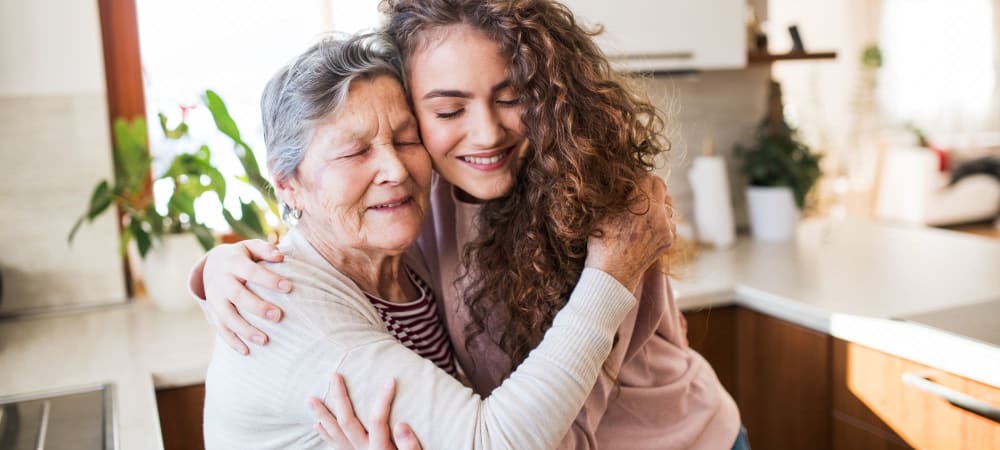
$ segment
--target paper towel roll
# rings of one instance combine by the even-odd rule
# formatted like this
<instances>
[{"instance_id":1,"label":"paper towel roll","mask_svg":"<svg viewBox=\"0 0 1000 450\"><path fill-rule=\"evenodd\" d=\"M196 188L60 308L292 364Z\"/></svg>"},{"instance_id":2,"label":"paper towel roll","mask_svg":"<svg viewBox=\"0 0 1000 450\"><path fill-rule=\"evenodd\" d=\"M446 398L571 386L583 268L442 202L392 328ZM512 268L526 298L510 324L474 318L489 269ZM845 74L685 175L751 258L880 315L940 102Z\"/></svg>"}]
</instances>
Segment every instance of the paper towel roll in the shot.
<instances>
[{"instance_id":1,"label":"paper towel roll","mask_svg":"<svg viewBox=\"0 0 1000 450\"><path fill-rule=\"evenodd\" d=\"M728 248L735 242L735 230L725 160L718 156L700 156L696 157L688 174L694 197L694 220L699 242L709 243L718 248Z\"/></svg>"}]
</instances>

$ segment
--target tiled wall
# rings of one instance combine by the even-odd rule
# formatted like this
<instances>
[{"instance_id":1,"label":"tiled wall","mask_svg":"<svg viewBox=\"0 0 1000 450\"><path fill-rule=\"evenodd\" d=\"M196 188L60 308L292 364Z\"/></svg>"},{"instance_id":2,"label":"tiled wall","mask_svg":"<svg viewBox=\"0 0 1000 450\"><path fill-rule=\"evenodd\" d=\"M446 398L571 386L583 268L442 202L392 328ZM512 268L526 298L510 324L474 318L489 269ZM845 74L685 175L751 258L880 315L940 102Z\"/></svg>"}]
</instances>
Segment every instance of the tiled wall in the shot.
<instances>
[{"instance_id":1,"label":"tiled wall","mask_svg":"<svg viewBox=\"0 0 1000 450\"><path fill-rule=\"evenodd\" d=\"M743 182L731 157L734 143L751 144L755 128L765 113L770 65L752 65L743 70L709 71L688 75L649 78L643 82L654 103L668 116L672 148L668 163L657 172L668 177L668 188L679 209L689 222L693 216L692 197L687 172L694 157L701 153L703 139L709 138L713 141L715 154L726 156L730 175L730 185L737 225L746 224Z\"/></svg>"},{"instance_id":2,"label":"tiled wall","mask_svg":"<svg viewBox=\"0 0 1000 450\"><path fill-rule=\"evenodd\" d=\"M2 39L0 57L4 64L0 76L0 274L3 278L3 295L0 304L0 315L54 306L124 302L125 296L123 267L118 251L118 232L111 214L81 229L71 247L65 239L77 217L85 210L92 188L100 179L109 177L112 170L106 102L96 2L64 2L45 0L37 2L9 2L0 7L0 28L17 34L17 39Z\"/></svg>"}]
</instances>

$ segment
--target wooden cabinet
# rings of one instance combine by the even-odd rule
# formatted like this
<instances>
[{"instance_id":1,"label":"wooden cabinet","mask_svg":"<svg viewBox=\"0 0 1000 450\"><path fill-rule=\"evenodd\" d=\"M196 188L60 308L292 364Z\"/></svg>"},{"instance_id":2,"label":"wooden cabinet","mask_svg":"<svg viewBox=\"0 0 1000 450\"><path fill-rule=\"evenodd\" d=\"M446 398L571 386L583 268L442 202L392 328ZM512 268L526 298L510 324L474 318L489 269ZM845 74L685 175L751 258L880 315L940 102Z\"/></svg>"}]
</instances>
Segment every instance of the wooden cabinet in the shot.
<instances>
[{"instance_id":1,"label":"wooden cabinet","mask_svg":"<svg viewBox=\"0 0 1000 450\"><path fill-rule=\"evenodd\" d=\"M687 321L687 333L689 345L711 363L721 383L732 396L736 399L737 377L737 364L735 348L736 342L738 307L729 306L718 308L711 308L694 312L686 312L685 317Z\"/></svg>"},{"instance_id":2,"label":"wooden cabinet","mask_svg":"<svg viewBox=\"0 0 1000 450\"><path fill-rule=\"evenodd\" d=\"M598 43L613 62L628 70L732 69L746 66L745 0L620 0L616 1L598 0L563 0L578 19L589 25L602 24L605 32L596 38Z\"/></svg>"},{"instance_id":3,"label":"wooden cabinet","mask_svg":"<svg viewBox=\"0 0 1000 450\"><path fill-rule=\"evenodd\" d=\"M938 396L903 381L904 375L919 382L919 378L925 378L940 386L978 399L995 407L1000 406L1000 390L859 345L835 339L833 352L834 386L834 449L878 448L961 449L1000 449L1000 423L963 410ZM873 442L871 446L859 447L857 442ZM885 447L880 445L894 445L898 447Z\"/></svg>"},{"instance_id":4,"label":"wooden cabinet","mask_svg":"<svg viewBox=\"0 0 1000 450\"><path fill-rule=\"evenodd\" d=\"M203 428L203 408L205 396L205 385L199 385L158 390L156 394L161 431L165 450L195 450L204 449Z\"/></svg>"},{"instance_id":5,"label":"wooden cabinet","mask_svg":"<svg viewBox=\"0 0 1000 450\"><path fill-rule=\"evenodd\" d=\"M742 308L738 315L737 352L738 387L736 399L753 446L759 449L829 449L831 440L830 337L825 334Z\"/></svg>"},{"instance_id":6,"label":"wooden cabinet","mask_svg":"<svg viewBox=\"0 0 1000 450\"><path fill-rule=\"evenodd\" d=\"M725 307L686 313L689 344L712 364L722 383L738 403L753 449L829 449L831 440L830 336L742 308Z\"/></svg>"},{"instance_id":7,"label":"wooden cabinet","mask_svg":"<svg viewBox=\"0 0 1000 450\"><path fill-rule=\"evenodd\" d=\"M912 385L924 377L945 388L979 400L994 407L1000 406L1000 389L969 380L862 346L835 339L825 334L742 308L731 306L686 313L689 344L713 365L721 381L737 402L753 448L760 450L782 449L891 450L915 448L933 450L1000 449L1000 423L959 408L937 396ZM908 374L911 384L903 383L904 374Z\"/></svg>"}]
</instances>

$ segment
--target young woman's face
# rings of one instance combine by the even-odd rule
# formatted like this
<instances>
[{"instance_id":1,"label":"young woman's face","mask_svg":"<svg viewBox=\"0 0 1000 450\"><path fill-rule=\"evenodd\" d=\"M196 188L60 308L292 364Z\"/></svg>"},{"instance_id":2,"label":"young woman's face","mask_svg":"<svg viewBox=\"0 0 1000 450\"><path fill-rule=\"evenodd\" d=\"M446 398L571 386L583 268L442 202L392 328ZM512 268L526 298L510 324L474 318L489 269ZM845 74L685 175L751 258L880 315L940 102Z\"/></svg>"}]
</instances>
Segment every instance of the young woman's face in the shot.
<instances>
[{"instance_id":1,"label":"young woman's face","mask_svg":"<svg viewBox=\"0 0 1000 450\"><path fill-rule=\"evenodd\" d=\"M465 194L472 197L464 200L489 200L505 196L512 187L527 148L521 116L524 107L519 96L510 86L506 74L506 65L498 45L482 33L466 25L453 25L435 31L436 35L408 59L408 72L412 98L424 145L428 151L438 172L459 189L459 195Z\"/></svg>"}]
</instances>

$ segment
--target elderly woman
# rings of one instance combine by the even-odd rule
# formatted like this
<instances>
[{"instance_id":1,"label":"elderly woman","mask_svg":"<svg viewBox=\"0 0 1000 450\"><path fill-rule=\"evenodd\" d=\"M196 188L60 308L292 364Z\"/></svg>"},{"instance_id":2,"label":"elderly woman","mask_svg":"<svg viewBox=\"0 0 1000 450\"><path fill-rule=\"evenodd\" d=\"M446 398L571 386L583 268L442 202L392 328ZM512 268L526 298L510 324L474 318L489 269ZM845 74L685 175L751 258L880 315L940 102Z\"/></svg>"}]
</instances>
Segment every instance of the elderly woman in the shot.
<instances>
[{"instance_id":1,"label":"elderly woman","mask_svg":"<svg viewBox=\"0 0 1000 450\"><path fill-rule=\"evenodd\" d=\"M340 40L324 39L276 74L265 88L262 105L268 165L286 216L294 226L279 245L285 259L266 268L292 281L296 287L288 294L258 288L256 294L285 310L284 326L247 317L271 336L271 344L246 357L227 350L220 337L206 380L205 437L207 448L311 448L324 446L307 398L324 396L332 374L344 374L353 397L374 399L387 383L399 382L392 410L392 423L407 422L427 448L552 448L560 441L585 401L609 353L617 329L637 300L611 273L622 265L649 266L666 246L652 230L667 220L657 207L642 215L628 213L615 219L616 228L589 242L586 267L581 276L593 289L574 293L544 336L543 342L486 401L456 379L451 346L435 309L427 268L411 245L419 235L428 209L432 167L405 97L396 50L377 34ZM359 403L358 416L389 422L389 393L375 409ZM662 185L648 183L645 188L658 200L665 198ZM388 430L371 429L373 440L387 440ZM639 243L634 236L649 236Z\"/></svg>"}]
</instances>

